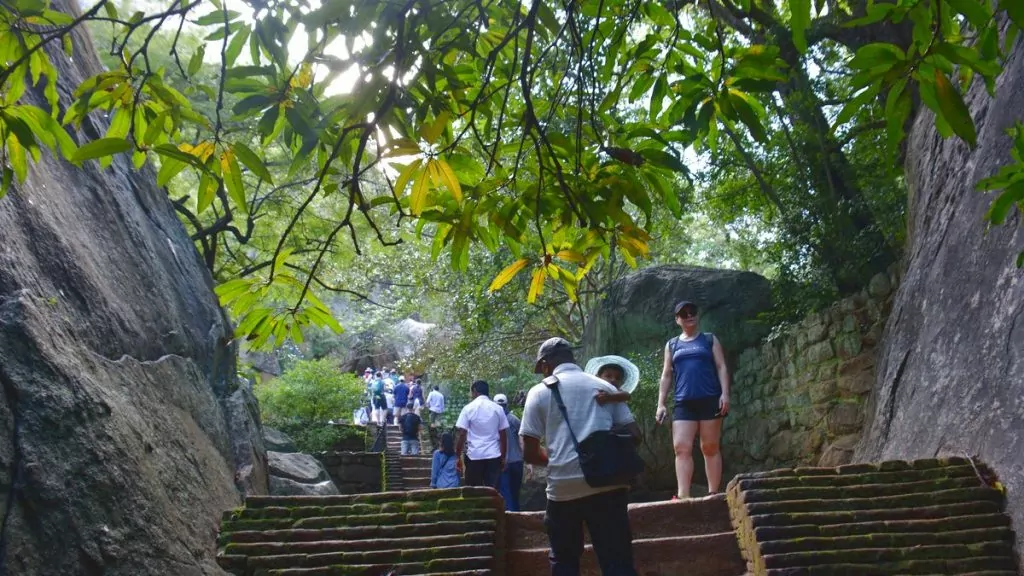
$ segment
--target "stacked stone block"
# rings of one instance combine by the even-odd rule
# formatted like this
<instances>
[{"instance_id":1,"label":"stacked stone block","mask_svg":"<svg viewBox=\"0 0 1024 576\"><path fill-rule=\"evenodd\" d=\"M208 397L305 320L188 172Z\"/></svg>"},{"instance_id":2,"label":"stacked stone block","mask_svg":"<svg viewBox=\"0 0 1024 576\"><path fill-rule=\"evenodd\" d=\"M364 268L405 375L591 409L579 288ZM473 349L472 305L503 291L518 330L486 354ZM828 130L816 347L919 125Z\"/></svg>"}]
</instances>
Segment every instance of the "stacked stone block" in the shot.
<instances>
[{"instance_id":1,"label":"stacked stone block","mask_svg":"<svg viewBox=\"0 0 1024 576\"><path fill-rule=\"evenodd\" d=\"M812 465L833 466L848 463L870 413L875 375L876 352L889 311L896 278L895 274L879 274L861 292L838 302L827 310L809 315L800 323L790 327L759 347L745 350L740 354L735 370L731 413L726 423L722 446L730 470L756 470L788 465Z\"/></svg>"},{"instance_id":2,"label":"stacked stone block","mask_svg":"<svg viewBox=\"0 0 1024 576\"><path fill-rule=\"evenodd\" d=\"M996 576L1016 576L1017 570L1013 547L1014 538L1009 517L1003 513L1004 497L993 474L984 466L964 458L951 458L849 465L832 468L798 468L740 475L730 482L727 492L732 519L749 572L754 576L840 575L961 574Z\"/></svg>"},{"instance_id":3,"label":"stacked stone block","mask_svg":"<svg viewBox=\"0 0 1024 576\"><path fill-rule=\"evenodd\" d=\"M503 505L497 493L489 488L458 488L454 489L317 497L249 497L244 507L224 513L219 539L218 564L235 576L377 576L390 573L409 575L487 576L501 573L496 568L501 560L496 547L503 520Z\"/></svg>"}]
</instances>

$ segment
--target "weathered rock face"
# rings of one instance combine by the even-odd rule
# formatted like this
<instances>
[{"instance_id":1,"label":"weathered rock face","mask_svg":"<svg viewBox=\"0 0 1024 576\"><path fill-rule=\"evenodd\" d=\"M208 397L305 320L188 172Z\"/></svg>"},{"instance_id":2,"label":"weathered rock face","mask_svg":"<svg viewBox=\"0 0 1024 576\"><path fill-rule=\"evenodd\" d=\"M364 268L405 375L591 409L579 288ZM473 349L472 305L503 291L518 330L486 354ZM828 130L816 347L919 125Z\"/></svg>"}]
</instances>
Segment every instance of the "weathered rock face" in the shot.
<instances>
[{"instance_id":1,"label":"weathered rock face","mask_svg":"<svg viewBox=\"0 0 1024 576\"><path fill-rule=\"evenodd\" d=\"M904 277L895 297L879 359L875 403L865 437L854 455L858 460L901 459L939 455L978 455L999 474L1008 491L1008 507L1017 531L1017 554L1024 553L1024 272L1014 266L1014 258L1024 247L1024 233L1019 212L1010 218L1010 225L986 230L982 220L992 197L974 191L974 184L1009 161L1011 142L1004 131L1022 118L1024 107L1024 41L1019 36L998 84L997 98L990 99L979 81L972 86L966 99L979 130L978 147L973 152L957 140L943 140L936 132L929 112L916 119L908 149L908 180L911 186L911 234Z\"/></svg>"},{"instance_id":2,"label":"weathered rock face","mask_svg":"<svg viewBox=\"0 0 1024 576\"><path fill-rule=\"evenodd\" d=\"M28 179L0 202L0 469L0 573L22 576L88 574L138 576L220 574L213 551L220 512L239 503L239 487L266 488L262 442L244 391L228 406L236 387L234 354L227 344L232 331L211 290L211 282L164 193L156 187L152 170L135 173L125 157L103 172L91 161L82 169L46 157L32 168ZM63 107L70 102L69 88L101 69L89 40L82 31L74 33L74 63L58 49L50 54L65 83L59 88ZM83 132L94 137L107 128L96 115L85 122ZM71 12L68 0L56 0L53 8Z\"/></svg>"},{"instance_id":3,"label":"weathered rock face","mask_svg":"<svg viewBox=\"0 0 1024 576\"><path fill-rule=\"evenodd\" d=\"M770 285L766 279L755 273L684 266L660 266L641 270L613 283L598 312L589 319L584 338L584 353L586 357L602 354L646 353L663 349L666 341L680 332L673 319L673 306L682 299L691 300L701 307L701 329L717 335L728 352L734 353L757 344L767 333L767 328L753 321L757 315L770 307Z\"/></svg>"}]
</instances>

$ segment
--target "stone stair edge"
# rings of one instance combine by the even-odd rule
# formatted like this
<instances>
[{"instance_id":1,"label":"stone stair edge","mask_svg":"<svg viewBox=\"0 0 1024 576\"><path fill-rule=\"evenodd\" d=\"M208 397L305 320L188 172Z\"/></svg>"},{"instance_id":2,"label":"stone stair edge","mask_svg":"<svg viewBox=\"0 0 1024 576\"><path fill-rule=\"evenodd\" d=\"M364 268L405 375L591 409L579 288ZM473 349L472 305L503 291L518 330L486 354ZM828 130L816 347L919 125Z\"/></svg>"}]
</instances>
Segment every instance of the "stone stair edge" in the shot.
<instances>
[{"instance_id":1,"label":"stone stair edge","mask_svg":"<svg viewBox=\"0 0 1024 576\"><path fill-rule=\"evenodd\" d=\"M407 493L373 492L342 495L318 496L279 496L257 495L248 496L243 507L251 508L272 505L276 503L289 503L294 506L302 505L315 506L320 506L351 502L369 503L405 499L415 500L442 497L449 494L453 497L488 496L500 496L498 492L488 487L461 487L415 491Z\"/></svg>"},{"instance_id":2,"label":"stone stair edge","mask_svg":"<svg viewBox=\"0 0 1024 576\"><path fill-rule=\"evenodd\" d=\"M735 476L729 483L729 487L738 482L750 479L803 476L839 476L851 474L859 474L875 472L894 472L912 470L922 470L955 466L974 465L979 471L992 472L985 465L967 458L958 456L910 460L892 460L875 463L854 463L833 467L809 467L781 468L759 472L742 473Z\"/></svg>"}]
</instances>

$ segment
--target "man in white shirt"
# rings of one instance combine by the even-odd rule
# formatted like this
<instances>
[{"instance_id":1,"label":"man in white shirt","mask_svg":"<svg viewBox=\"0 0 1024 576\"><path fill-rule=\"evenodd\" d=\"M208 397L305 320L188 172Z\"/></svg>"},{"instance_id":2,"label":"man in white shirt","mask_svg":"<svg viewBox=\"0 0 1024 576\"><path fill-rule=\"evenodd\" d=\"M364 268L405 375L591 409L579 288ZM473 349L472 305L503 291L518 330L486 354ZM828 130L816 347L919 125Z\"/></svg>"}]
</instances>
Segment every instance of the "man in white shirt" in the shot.
<instances>
[{"instance_id":1,"label":"man in white shirt","mask_svg":"<svg viewBox=\"0 0 1024 576\"><path fill-rule=\"evenodd\" d=\"M471 386L471 396L473 400L462 409L457 421L456 455L461 456L468 440L468 448L465 453L464 462L462 457L457 462L457 470L464 475L466 486L489 486L497 490L499 489L501 474L505 467L507 452L507 431L510 425L503 409L488 397L489 387L487 382L478 379Z\"/></svg>"},{"instance_id":2,"label":"man in white shirt","mask_svg":"<svg viewBox=\"0 0 1024 576\"><path fill-rule=\"evenodd\" d=\"M592 487L586 482L570 432L549 387L542 382L528 392L520 430L524 459L528 464L548 467L547 504L545 520L550 546L551 575L556 576L578 576L584 544L583 523L587 526L602 573L606 576L636 576L632 555L632 540L628 514L628 486ZM605 381L585 373L575 363L571 345L563 338L552 338L543 343L538 351L535 373L557 377L559 390L575 437L581 441L596 431L608 430L617 425L628 427L635 438L639 431L625 403L598 404L596 396L600 390L612 395L618 391ZM542 439L547 447L546 451L541 445Z\"/></svg>"},{"instance_id":3,"label":"man in white shirt","mask_svg":"<svg viewBox=\"0 0 1024 576\"><path fill-rule=\"evenodd\" d=\"M438 386L434 384L433 388L426 398L426 403L429 413L429 423L430 427L435 427L440 424L441 417L445 409L445 397L439 390Z\"/></svg>"}]
</instances>

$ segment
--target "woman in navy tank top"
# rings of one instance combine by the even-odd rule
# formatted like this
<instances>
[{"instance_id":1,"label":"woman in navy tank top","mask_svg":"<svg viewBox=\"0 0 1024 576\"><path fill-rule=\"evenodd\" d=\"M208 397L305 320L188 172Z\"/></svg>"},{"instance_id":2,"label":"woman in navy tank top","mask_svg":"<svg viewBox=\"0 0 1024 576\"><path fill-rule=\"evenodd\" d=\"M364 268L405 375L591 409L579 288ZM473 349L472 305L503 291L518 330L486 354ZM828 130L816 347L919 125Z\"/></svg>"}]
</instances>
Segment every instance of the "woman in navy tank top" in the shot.
<instances>
[{"instance_id":1,"label":"woman in navy tank top","mask_svg":"<svg viewBox=\"0 0 1024 576\"><path fill-rule=\"evenodd\" d=\"M677 494L673 499L689 498L693 471L692 449L695 437L699 435L701 448L705 462L709 493L719 492L722 478L722 459L720 451L722 420L728 413L730 405L730 380L721 343L712 334L699 332L698 306L688 301L682 301L675 306L675 320L683 332L666 344L656 417L659 423L663 423L667 415L666 401L670 390L674 390L674 402L672 432L675 455L675 466L677 481Z\"/></svg>"}]
</instances>

